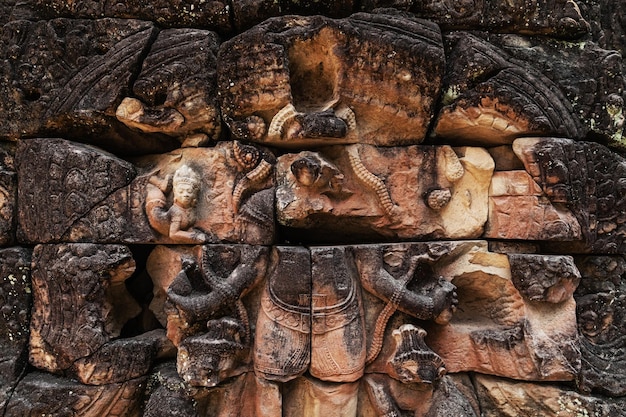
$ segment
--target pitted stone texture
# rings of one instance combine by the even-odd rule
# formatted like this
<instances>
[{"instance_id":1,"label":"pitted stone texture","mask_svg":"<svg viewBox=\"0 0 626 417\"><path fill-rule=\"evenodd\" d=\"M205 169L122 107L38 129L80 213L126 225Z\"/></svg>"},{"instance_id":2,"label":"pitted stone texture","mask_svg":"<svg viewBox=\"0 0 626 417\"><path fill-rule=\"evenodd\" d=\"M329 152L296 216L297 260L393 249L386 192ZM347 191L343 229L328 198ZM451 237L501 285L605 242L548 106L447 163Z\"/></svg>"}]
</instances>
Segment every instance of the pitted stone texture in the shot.
<instances>
[{"instance_id":1,"label":"pitted stone texture","mask_svg":"<svg viewBox=\"0 0 626 417\"><path fill-rule=\"evenodd\" d=\"M447 71L442 103L443 107L436 124L434 133L438 137L470 143L491 145L510 143L517 137L539 135L582 139L588 136L598 136L615 146L620 146L624 120L623 116L624 98L620 56L614 51L602 49L592 42L573 44L538 38L529 38L513 35L472 34L458 32L448 36L447 41L450 45L448 60L451 64Z\"/></svg>"},{"instance_id":2,"label":"pitted stone texture","mask_svg":"<svg viewBox=\"0 0 626 417\"><path fill-rule=\"evenodd\" d=\"M309 230L304 237L309 240L326 241L339 240L344 241L432 238L474 238L481 235L486 221L488 204L487 193L493 169L493 160L484 149L466 147L462 148L414 146L408 147L381 148L365 145L352 145L348 147L321 148L320 152L305 152L284 155L279 158L277 166L277 215L279 223L292 228Z\"/></svg>"},{"instance_id":3,"label":"pitted stone texture","mask_svg":"<svg viewBox=\"0 0 626 417\"><path fill-rule=\"evenodd\" d=\"M570 256L516 254L507 254L511 268L511 274L513 283L519 292L529 301L546 302L557 304L569 300L572 296L580 281L580 273L574 264L574 259Z\"/></svg>"},{"instance_id":4,"label":"pitted stone texture","mask_svg":"<svg viewBox=\"0 0 626 417\"><path fill-rule=\"evenodd\" d=\"M523 161L526 170L540 186L552 204L565 206L572 212L580 225L582 239L577 242L559 244L558 249L563 252L589 252L603 254L626 253L626 160L618 154L599 144L588 142L577 142L567 139L545 138L523 138L515 141L513 147L517 155Z\"/></svg>"},{"instance_id":5,"label":"pitted stone texture","mask_svg":"<svg viewBox=\"0 0 626 417\"><path fill-rule=\"evenodd\" d=\"M17 209L17 178L14 161L15 151L15 144L8 142L4 142L0 144L0 246L7 246L13 244L16 239Z\"/></svg>"},{"instance_id":6,"label":"pitted stone texture","mask_svg":"<svg viewBox=\"0 0 626 417\"><path fill-rule=\"evenodd\" d=\"M582 361L578 379L579 389L584 392L597 392L612 396L622 396L626 394L626 382L622 377L626 371L626 288L624 279L626 272L626 261L623 256L590 256L575 258L582 276L581 283L574 295L577 303L578 328L581 335L580 341Z\"/></svg>"},{"instance_id":7,"label":"pitted stone texture","mask_svg":"<svg viewBox=\"0 0 626 417\"><path fill-rule=\"evenodd\" d=\"M582 238L581 228L578 221L572 212L564 205L560 203L551 203L541 188L525 170L516 170L512 171L499 171L494 173L489 190L489 214L485 232L483 238L547 241L567 241L578 240Z\"/></svg>"},{"instance_id":8,"label":"pitted stone texture","mask_svg":"<svg viewBox=\"0 0 626 417\"><path fill-rule=\"evenodd\" d=\"M456 286L459 300L458 309L447 326L428 325L426 343L443 358L447 370L452 373L470 371L501 376L513 379L554 381L575 379L580 365L580 353L578 349L578 335L576 323L576 304L572 296L560 303L534 302L525 299L515 287L511 278L511 269L507 255L488 252L486 242L477 242L474 247L465 250L453 263L441 266L436 272L450 280Z\"/></svg>"},{"instance_id":9,"label":"pitted stone texture","mask_svg":"<svg viewBox=\"0 0 626 417\"><path fill-rule=\"evenodd\" d=\"M589 24L581 15L578 2L571 0L526 1L522 4L515 2L503 2L496 0L420 0L414 1L392 0L365 0L361 2L361 7L368 10L378 7L392 7L404 10L409 10L420 17L434 21L446 31L457 30L487 30L496 32L545 35L553 37L568 38L576 38L589 31Z\"/></svg>"},{"instance_id":10,"label":"pitted stone texture","mask_svg":"<svg viewBox=\"0 0 626 417\"><path fill-rule=\"evenodd\" d=\"M214 32L192 29L168 29L159 33L142 65L141 72L133 84L133 97L126 97L117 108L116 115L119 120L131 128L135 128L147 133L162 133L176 137L182 142L188 139L187 144L195 139L189 136L204 137L196 140L202 143L217 139L221 131L221 122L217 101L216 81L217 53L219 39Z\"/></svg>"},{"instance_id":11,"label":"pitted stone texture","mask_svg":"<svg viewBox=\"0 0 626 417\"><path fill-rule=\"evenodd\" d=\"M68 2L61 0L28 0L19 2L13 13L14 19L45 20L61 17L89 19L95 19L103 17L130 19L137 19L156 22L160 27L201 27L228 33L233 29L230 23L230 2L221 0L178 0L162 2L158 0L144 1L134 0L119 1L109 0L105 1L87 0Z\"/></svg>"},{"instance_id":12,"label":"pitted stone texture","mask_svg":"<svg viewBox=\"0 0 626 417\"><path fill-rule=\"evenodd\" d=\"M19 222L20 240L27 242L162 243L197 243L222 241L261 244L271 244L274 239L274 207L273 172L274 156L267 151L249 145L221 142L214 148L186 148L168 154L145 157L136 160L134 165L97 149L61 140L38 139L21 141L18 152L18 177L21 184ZM38 157L45 154L47 158Z\"/></svg>"},{"instance_id":13,"label":"pitted stone texture","mask_svg":"<svg viewBox=\"0 0 626 417\"><path fill-rule=\"evenodd\" d=\"M28 348L30 312L32 305L31 276L30 272L31 258L31 250L24 248L7 248L0 251L0 310L0 409L4 409L12 391L27 366L27 356Z\"/></svg>"},{"instance_id":14,"label":"pitted stone texture","mask_svg":"<svg viewBox=\"0 0 626 417\"><path fill-rule=\"evenodd\" d=\"M140 68L142 56L156 30L153 24L141 21L108 19L90 20L56 19L49 21L30 22L23 20L10 22L1 29L3 41L0 47L0 56L2 64L0 92L5 99L0 102L0 110L5 116L0 132L0 137L14 139L22 137L59 136L104 147L111 151L129 154L164 152L173 148L175 141L156 135L148 137L133 132L115 119L115 111L122 99L129 94L128 88L133 76Z\"/></svg>"},{"instance_id":15,"label":"pitted stone texture","mask_svg":"<svg viewBox=\"0 0 626 417\"><path fill-rule=\"evenodd\" d=\"M78 220L99 205L113 192L128 185L135 176L136 170L131 164L112 155L94 148L60 139L43 139L24 140L19 142L16 157L17 176L20 186L18 192L18 240L25 242L32 243L62 241ZM92 232L96 237L93 241L106 240L106 236L116 231L108 223L126 220L111 218L104 219Z\"/></svg>"},{"instance_id":16,"label":"pitted stone texture","mask_svg":"<svg viewBox=\"0 0 626 417\"><path fill-rule=\"evenodd\" d=\"M218 77L222 114L235 139L255 141L290 148L342 143L367 143L385 146L418 143L423 140L433 114L435 100L439 93L444 67L444 53L439 28L434 24L405 15L360 13L339 21L320 16L310 17L287 16L270 20L226 42L220 47Z\"/></svg>"},{"instance_id":17,"label":"pitted stone texture","mask_svg":"<svg viewBox=\"0 0 626 417\"><path fill-rule=\"evenodd\" d=\"M5 411L7 416L21 416L36 417L47 416L70 417L74 416L95 417L105 416L120 417L135 417L141 415L141 399L145 388L146 378L138 378L127 382L96 386L85 385L71 379L64 378L41 372L31 372L20 381L9 402Z\"/></svg>"},{"instance_id":18,"label":"pitted stone texture","mask_svg":"<svg viewBox=\"0 0 626 417\"><path fill-rule=\"evenodd\" d=\"M572 417L587 416L610 417L622 414L626 404L623 399L614 399L596 396L588 396L562 387L511 381L484 375L476 375L474 380L481 408L481 415L487 417L511 417L540 415L547 417Z\"/></svg>"},{"instance_id":19,"label":"pitted stone texture","mask_svg":"<svg viewBox=\"0 0 626 417\"><path fill-rule=\"evenodd\" d=\"M141 311L126 289L123 282L135 271L135 263L128 248L117 245L67 244L63 245L38 245L33 252L33 295L34 307L32 312L29 361L36 367L52 372L59 373L69 370L77 360L89 357L97 352L108 342L118 337L124 324ZM133 361L135 357L127 356L126 360Z\"/></svg>"}]
</instances>

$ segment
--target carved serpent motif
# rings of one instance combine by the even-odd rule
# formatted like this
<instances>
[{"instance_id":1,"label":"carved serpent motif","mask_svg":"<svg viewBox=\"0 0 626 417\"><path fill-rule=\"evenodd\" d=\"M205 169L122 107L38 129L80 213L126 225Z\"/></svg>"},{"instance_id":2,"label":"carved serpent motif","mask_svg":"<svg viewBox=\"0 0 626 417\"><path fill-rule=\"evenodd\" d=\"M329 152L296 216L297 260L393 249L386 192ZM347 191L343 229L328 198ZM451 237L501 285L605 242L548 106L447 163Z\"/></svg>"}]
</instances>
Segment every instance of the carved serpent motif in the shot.
<instances>
[{"instance_id":1,"label":"carved serpent motif","mask_svg":"<svg viewBox=\"0 0 626 417\"><path fill-rule=\"evenodd\" d=\"M357 147L353 146L348 146L348 156L350 164L358 179L376 193L380 204L386 215L392 215L394 207L396 207L391 198L384 182L379 178L368 170L362 163Z\"/></svg>"},{"instance_id":2,"label":"carved serpent motif","mask_svg":"<svg viewBox=\"0 0 626 417\"><path fill-rule=\"evenodd\" d=\"M262 183L271 173L273 169L273 165L266 160L262 159L260 163L251 171L249 172L238 182L233 191L233 202L235 213L238 213L244 193L250 186Z\"/></svg>"}]
</instances>

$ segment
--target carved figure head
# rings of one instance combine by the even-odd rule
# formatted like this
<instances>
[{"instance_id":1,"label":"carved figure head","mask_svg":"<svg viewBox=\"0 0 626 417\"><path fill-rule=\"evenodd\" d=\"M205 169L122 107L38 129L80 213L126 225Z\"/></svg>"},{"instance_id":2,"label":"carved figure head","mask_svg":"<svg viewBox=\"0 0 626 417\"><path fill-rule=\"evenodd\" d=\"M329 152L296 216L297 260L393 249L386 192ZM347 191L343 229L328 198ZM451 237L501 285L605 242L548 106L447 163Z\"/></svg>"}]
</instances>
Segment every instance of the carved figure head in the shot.
<instances>
[{"instance_id":1,"label":"carved figure head","mask_svg":"<svg viewBox=\"0 0 626 417\"><path fill-rule=\"evenodd\" d=\"M184 208L186 208L195 206L200 188L200 176L192 169L186 165L183 165L177 169L174 175L173 180L174 203Z\"/></svg>"},{"instance_id":2,"label":"carved figure head","mask_svg":"<svg viewBox=\"0 0 626 417\"><path fill-rule=\"evenodd\" d=\"M426 332L422 329L409 324L405 324L392 332L396 347L396 351L394 356L389 363L390 367L389 374L392 378L404 383L422 383L429 384L436 383L446 372L443 360L425 344L424 339Z\"/></svg>"}]
</instances>

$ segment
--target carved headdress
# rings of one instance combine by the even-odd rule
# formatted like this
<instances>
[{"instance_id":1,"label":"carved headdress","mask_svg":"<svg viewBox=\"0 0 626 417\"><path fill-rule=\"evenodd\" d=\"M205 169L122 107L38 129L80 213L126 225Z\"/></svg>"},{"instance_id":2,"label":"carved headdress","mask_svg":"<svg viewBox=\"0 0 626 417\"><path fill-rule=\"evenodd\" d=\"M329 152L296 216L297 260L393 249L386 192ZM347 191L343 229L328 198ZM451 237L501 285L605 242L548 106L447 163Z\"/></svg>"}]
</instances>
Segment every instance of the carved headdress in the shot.
<instances>
[{"instance_id":1,"label":"carved headdress","mask_svg":"<svg viewBox=\"0 0 626 417\"><path fill-rule=\"evenodd\" d=\"M173 184L175 188L179 184L187 184L192 185L195 191L199 190L200 186L200 176L192 169L188 165L183 165L175 171L173 178Z\"/></svg>"}]
</instances>

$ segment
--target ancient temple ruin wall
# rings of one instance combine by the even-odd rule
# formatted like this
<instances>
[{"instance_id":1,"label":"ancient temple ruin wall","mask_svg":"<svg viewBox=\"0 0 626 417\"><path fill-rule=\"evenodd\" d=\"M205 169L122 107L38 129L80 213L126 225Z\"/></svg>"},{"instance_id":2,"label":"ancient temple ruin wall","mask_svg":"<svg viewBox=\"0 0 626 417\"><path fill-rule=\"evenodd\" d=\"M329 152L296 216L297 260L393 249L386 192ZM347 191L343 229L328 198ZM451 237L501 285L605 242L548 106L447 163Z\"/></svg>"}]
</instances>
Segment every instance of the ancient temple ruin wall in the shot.
<instances>
[{"instance_id":1,"label":"ancient temple ruin wall","mask_svg":"<svg viewBox=\"0 0 626 417\"><path fill-rule=\"evenodd\" d=\"M0 408L2 416L428 416L621 416L626 408L626 143L624 136L624 1L595 0L497 1L290 0L82 1L3 0L0 4Z\"/></svg>"}]
</instances>

